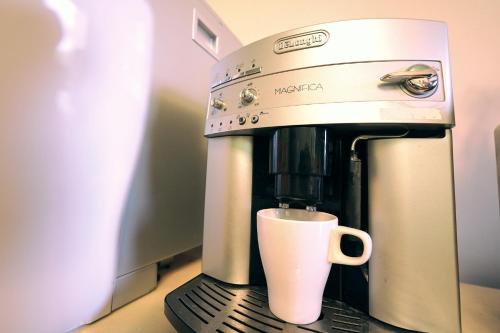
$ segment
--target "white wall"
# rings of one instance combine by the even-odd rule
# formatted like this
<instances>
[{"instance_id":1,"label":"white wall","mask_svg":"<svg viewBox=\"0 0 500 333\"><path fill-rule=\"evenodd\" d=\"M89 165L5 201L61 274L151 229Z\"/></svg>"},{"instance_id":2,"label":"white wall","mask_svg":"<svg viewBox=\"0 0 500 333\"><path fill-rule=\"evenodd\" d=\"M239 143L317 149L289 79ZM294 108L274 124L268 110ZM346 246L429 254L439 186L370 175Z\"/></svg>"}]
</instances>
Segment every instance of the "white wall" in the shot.
<instances>
[{"instance_id":1,"label":"white wall","mask_svg":"<svg viewBox=\"0 0 500 333\"><path fill-rule=\"evenodd\" d=\"M500 288L500 233L499 200L495 154L494 131L500 124L500 0L459 1L455 0L405 2L398 0L361 1L319 0L304 1L266 0L240 1L206 0L245 45L272 34L303 26L331 21L364 18L417 18L438 20L448 22L449 29L456 121L457 125L454 130L455 174L460 274L462 281Z\"/></svg>"}]
</instances>

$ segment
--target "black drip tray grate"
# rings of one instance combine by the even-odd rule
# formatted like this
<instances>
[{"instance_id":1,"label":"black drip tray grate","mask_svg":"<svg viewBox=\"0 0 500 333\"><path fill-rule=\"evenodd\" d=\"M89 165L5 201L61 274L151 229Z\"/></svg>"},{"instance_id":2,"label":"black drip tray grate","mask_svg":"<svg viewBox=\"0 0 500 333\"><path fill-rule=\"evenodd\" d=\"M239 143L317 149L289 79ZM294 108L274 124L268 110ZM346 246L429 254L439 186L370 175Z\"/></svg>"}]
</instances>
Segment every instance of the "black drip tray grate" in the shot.
<instances>
[{"instance_id":1,"label":"black drip tray grate","mask_svg":"<svg viewBox=\"0 0 500 333\"><path fill-rule=\"evenodd\" d=\"M179 332L216 332L220 333L291 332L303 333L312 332L324 333L331 332L349 333L374 332L403 332L403 330L395 329L374 320L363 313L339 301L324 299L323 304L322 314L318 321L307 325L296 325L284 322L273 315L269 309L267 301L267 292L265 288L254 286L246 286L242 287L226 284L202 274L167 295L165 299L165 314Z\"/></svg>"}]
</instances>

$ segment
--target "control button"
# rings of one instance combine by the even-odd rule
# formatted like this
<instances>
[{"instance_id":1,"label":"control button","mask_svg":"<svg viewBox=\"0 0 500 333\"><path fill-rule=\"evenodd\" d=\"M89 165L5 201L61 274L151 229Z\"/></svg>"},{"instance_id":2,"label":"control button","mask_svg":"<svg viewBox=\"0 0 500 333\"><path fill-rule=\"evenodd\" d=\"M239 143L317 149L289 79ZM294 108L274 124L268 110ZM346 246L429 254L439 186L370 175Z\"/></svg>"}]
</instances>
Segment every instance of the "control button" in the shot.
<instances>
[{"instance_id":1,"label":"control button","mask_svg":"<svg viewBox=\"0 0 500 333\"><path fill-rule=\"evenodd\" d=\"M250 104L255 100L257 93L255 89L249 88L245 88L240 94L240 96L242 104L246 105Z\"/></svg>"},{"instance_id":2,"label":"control button","mask_svg":"<svg viewBox=\"0 0 500 333\"><path fill-rule=\"evenodd\" d=\"M233 80L235 80L245 76L246 75L245 72L239 72L233 76Z\"/></svg>"},{"instance_id":3,"label":"control button","mask_svg":"<svg viewBox=\"0 0 500 333\"><path fill-rule=\"evenodd\" d=\"M262 68L261 67L257 67L246 71L245 74L246 75L252 75L260 73Z\"/></svg>"},{"instance_id":4,"label":"control button","mask_svg":"<svg viewBox=\"0 0 500 333\"><path fill-rule=\"evenodd\" d=\"M220 110L224 108L225 106L225 104L223 100L219 98L213 98L210 105L214 108Z\"/></svg>"},{"instance_id":5,"label":"control button","mask_svg":"<svg viewBox=\"0 0 500 333\"><path fill-rule=\"evenodd\" d=\"M246 117L241 116L240 118L239 116L239 123L240 125L244 125L246 122Z\"/></svg>"}]
</instances>

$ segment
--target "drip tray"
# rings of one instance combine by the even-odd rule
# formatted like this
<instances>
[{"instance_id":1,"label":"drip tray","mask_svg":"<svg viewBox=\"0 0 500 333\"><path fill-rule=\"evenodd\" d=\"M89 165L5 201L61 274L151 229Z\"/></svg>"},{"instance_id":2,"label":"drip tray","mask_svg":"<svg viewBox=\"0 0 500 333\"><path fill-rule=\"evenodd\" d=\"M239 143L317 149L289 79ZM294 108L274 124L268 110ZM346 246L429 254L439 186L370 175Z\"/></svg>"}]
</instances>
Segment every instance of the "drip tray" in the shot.
<instances>
[{"instance_id":1,"label":"drip tray","mask_svg":"<svg viewBox=\"0 0 500 333\"><path fill-rule=\"evenodd\" d=\"M202 274L189 281L166 296L164 307L165 315L179 332L199 332L238 333L273 332L295 332L299 333L318 332L408 332L408 331L390 327L339 301L324 299L322 313L318 321L307 325L297 325L284 322L273 315L268 306L266 288L254 286L237 286L224 283Z\"/></svg>"}]
</instances>

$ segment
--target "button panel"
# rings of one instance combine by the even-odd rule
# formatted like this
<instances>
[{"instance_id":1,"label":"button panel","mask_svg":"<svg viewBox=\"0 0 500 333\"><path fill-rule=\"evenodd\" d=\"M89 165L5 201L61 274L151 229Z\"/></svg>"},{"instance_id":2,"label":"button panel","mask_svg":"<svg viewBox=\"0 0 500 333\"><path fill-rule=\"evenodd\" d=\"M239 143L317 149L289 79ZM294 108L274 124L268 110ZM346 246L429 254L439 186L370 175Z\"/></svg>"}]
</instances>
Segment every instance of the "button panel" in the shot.
<instances>
[{"instance_id":1,"label":"button panel","mask_svg":"<svg viewBox=\"0 0 500 333\"><path fill-rule=\"evenodd\" d=\"M244 77L246 75L245 72L241 71L242 72L239 72L232 77L232 80L234 80Z\"/></svg>"},{"instance_id":2,"label":"button panel","mask_svg":"<svg viewBox=\"0 0 500 333\"><path fill-rule=\"evenodd\" d=\"M398 68L408 68L416 63L413 61L395 61L391 62L379 62L344 64L300 69L271 75L254 75L251 80L246 79L235 81L211 91L211 99L220 99L225 104L221 110L209 105L207 112L207 124L205 128L205 135L209 136L227 133L248 133L258 128L293 126L307 122L317 124L388 123L421 124L447 124L450 120L442 110L441 105L445 104L444 95L444 85L442 81L442 72L439 61L421 61L420 63L432 67L438 74L439 83L434 94L424 99L410 96L403 92L398 85L381 86L378 80L381 76ZM345 80L344 77L356 77L356 80Z\"/></svg>"},{"instance_id":3,"label":"button panel","mask_svg":"<svg viewBox=\"0 0 500 333\"><path fill-rule=\"evenodd\" d=\"M212 83L211 88L214 88L218 86L244 77L253 75L258 74L262 72L262 67L255 67L248 70L244 71L241 70L233 75L228 74L227 72L225 76L223 79L219 79Z\"/></svg>"},{"instance_id":4,"label":"button panel","mask_svg":"<svg viewBox=\"0 0 500 333\"><path fill-rule=\"evenodd\" d=\"M246 76L257 74L261 72L262 68L261 67L257 67L246 71L245 73L245 77Z\"/></svg>"}]
</instances>

